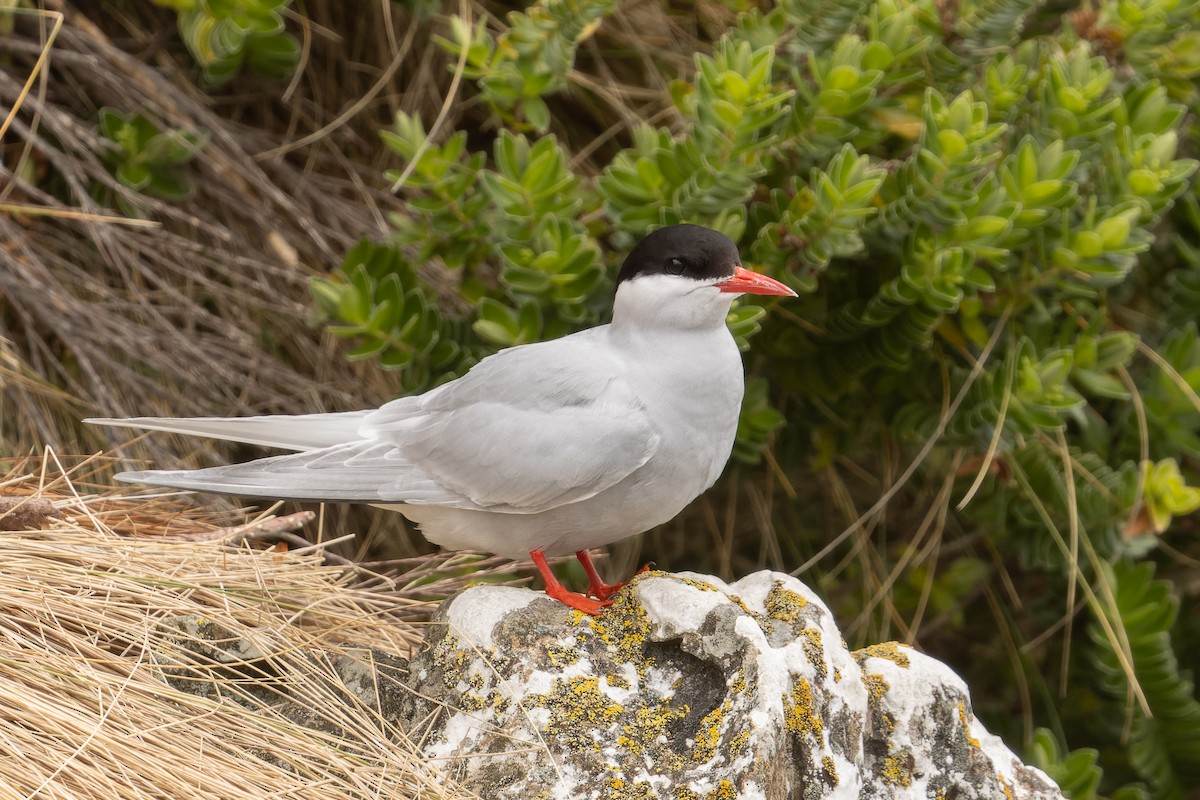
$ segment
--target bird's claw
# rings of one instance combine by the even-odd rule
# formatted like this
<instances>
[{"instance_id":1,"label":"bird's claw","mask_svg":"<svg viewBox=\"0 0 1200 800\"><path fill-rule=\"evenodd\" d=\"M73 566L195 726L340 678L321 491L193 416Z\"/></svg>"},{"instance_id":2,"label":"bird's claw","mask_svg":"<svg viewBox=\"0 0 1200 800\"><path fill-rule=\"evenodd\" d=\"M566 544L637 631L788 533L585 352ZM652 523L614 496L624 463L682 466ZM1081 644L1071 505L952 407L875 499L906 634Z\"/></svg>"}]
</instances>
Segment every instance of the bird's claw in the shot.
<instances>
[{"instance_id":1,"label":"bird's claw","mask_svg":"<svg viewBox=\"0 0 1200 800\"><path fill-rule=\"evenodd\" d=\"M547 586L546 593L550 597L559 601L571 608L593 616L599 615L602 609L612 605L613 600L605 598L596 599L574 592L568 591L560 585L556 587Z\"/></svg>"},{"instance_id":2,"label":"bird's claw","mask_svg":"<svg viewBox=\"0 0 1200 800\"><path fill-rule=\"evenodd\" d=\"M587 594L602 601L606 601L611 604L611 598L615 596L621 589L628 585L627 581L614 584L610 584L602 582L594 582L590 583Z\"/></svg>"},{"instance_id":3,"label":"bird's claw","mask_svg":"<svg viewBox=\"0 0 1200 800\"><path fill-rule=\"evenodd\" d=\"M609 600L629 584L629 580L614 584L609 584L597 579L589 581L588 595L603 600ZM655 567L654 562L649 562L640 568L635 575L642 575L647 573Z\"/></svg>"}]
</instances>

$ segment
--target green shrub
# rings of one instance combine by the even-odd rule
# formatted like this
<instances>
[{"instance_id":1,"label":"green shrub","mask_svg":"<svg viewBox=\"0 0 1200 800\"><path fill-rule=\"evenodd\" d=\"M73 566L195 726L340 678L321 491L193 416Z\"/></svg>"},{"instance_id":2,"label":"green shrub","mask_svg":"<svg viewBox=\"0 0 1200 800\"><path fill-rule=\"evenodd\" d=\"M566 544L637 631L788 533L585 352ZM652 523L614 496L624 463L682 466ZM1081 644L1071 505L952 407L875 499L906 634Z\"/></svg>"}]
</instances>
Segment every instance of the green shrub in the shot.
<instances>
[{"instance_id":1,"label":"green shrub","mask_svg":"<svg viewBox=\"0 0 1200 800\"><path fill-rule=\"evenodd\" d=\"M300 55L300 43L285 30L283 13L292 0L152 0L158 5L174 8L178 15L178 29L182 40L195 62L199 65L208 84L217 85L227 82L245 65L267 78L282 78L290 75L298 63Z\"/></svg>"},{"instance_id":2,"label":"green shrub","mask_svg":"<svg viewBox=\"0 0 1200 800\"><path fill-rule=\"evenodd\" d=\"M414 392L462 371L495 348L559 335L602 320L610 303L612 272L623 250L654 227L686 220L720 229L738 241L748 263L791 284L802 296L786 303L740 301L729 321L749 355L750 382L735 454L749 466L730 471L728 498L769 475L787 480L772 507L775 544L791 567L813 555L843 525L842 510L876 533L870 559L843 545L840 581L861 582L861 591L825 584L834 606L866 639L935 618L926 647L970 641L971 659L955 664L975 678L979 713L1009 736L1019 735L1012 682L1036 688L1025 712L1053 723L1059 740L1102 748L1070 768L1095 770L1067 788L1080 799L1131 781L1144 781L1151 797L1175 797L1198 779L1188 761L1200 732L1192 709L1150 725L1163 707L1193 708L1194 687L1174 663L1200 663L1200 631L1169 637L1177 588L1167 576L1144 591L1153 560L1168 577L1179 564L1158 547L1199 504L1200 356L1195 322L1200 311L1200 202L1194 183L1196 130L1188 121L1200 67L1197 6L1169 0L1111 0L1059 18L1024 0L785 1L768 11L737 8L736 21L670 86L676 126L640 124L613 153L576 165L555 135L551 107L569 86L577 47L615 7L544 0L494 26L449 20L447 68L460 60L497 128L489 150L471 151L466 130L431 139L418 119L401 113L384 138L396 153L403 204L390 242L360 245L348 257L342 273L313 283L320 315L355 342L354 356L378 356ZM1093 622L1066 626L1052 647L1019 648L1067 613ZM1141 683L1149 703L1134 711L1120 693ZM1039 736L1044 761L1057 764L1059 744ZM1020 667L998 679L996 663ZM1002 597L1023 606L1000 612Z\"/></svg>"},{"instance_id":3,"label":"green shrub","mask_svg":"<svg viewBox=\"0 0 1200 800\"><path fill-rule=\"evenodd\" d=\"M192 194L194 186L186 167L202 150L210 137L207 131L162 130L158 124L140 112L126 115L107 107L99 111L99 132L109 142L104 157L107 166L121 183L142 194L168 200L181 200ZM119 196L118 201L124 211L131 216L140 216L141 209L135 208Z\"/></svg>"}]
</instances>

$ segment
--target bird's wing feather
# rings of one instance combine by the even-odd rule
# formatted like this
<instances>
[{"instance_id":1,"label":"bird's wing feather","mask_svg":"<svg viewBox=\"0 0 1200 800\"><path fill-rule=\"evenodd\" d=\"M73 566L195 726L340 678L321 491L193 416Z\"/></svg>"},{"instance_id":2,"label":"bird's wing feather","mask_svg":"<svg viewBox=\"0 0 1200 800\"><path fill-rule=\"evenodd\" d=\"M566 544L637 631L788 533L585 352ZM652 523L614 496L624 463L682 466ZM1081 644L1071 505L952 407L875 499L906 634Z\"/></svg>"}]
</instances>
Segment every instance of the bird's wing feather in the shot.
<instances>
[{"instance_id":1,"label":"bird's wing feather","mask_svg":"<svg viewBox=\"0 0 1200 800\"><path fill-rule=\"evenodd\" d=\"M479 508L444 487L399 456L394 445L360 441L316 450L272 457L236 464L193 470L156 470L120 473L115 477L122 481L240 496L309 501L354 502L413 502L468 508Z\"/></svg>"},{"instance_id":2,"label":"bird's wing feather","mask_svg":"<svg viewBox=\"0 0 1200 800\"><path fill-rule=\"evenodd\" d=\"M105 418L91 418L83 421L91 424L171 432L300 451L318 449L358 439L357 429L370 410L350 412L246 417L208 417L188 418L142 417L121 419Z\"/></svg>"},{"instance_id":3,"label":"bird's wing feather","mask_svg":"<svg viewBox=\"0 0 1200 800\"><path fill-rule=\"evenodd\" d=\"M308 452L195 471L125 473L118 478L160 485L262 497L359 502L427 504L510 513L535 513L591 497L619 482L647 462L658 448L659 433L607 351L590 347L592 331L572 337L574 347L561 347L565 339L506 350L482 361L464 377L418 397L400 398L365 416L356 427L359 440Z\"/></svg>"},{"instance_id":4,"label":"bird's wing feather","mask_svg":"<svg viewBox=\"0 0 1200 800\"><path fill-rule=\"evenodd\" d=\"M363 421L363 435L395 444L409 461L443 485L482 507L529 513L586 499L618 483L649 460L658 447L660 435L607 349L593 347L598 328L567 338L503 351L477 364L467 375L419 398L405 398L383 407Z\"/></svg>"}]
</instances>

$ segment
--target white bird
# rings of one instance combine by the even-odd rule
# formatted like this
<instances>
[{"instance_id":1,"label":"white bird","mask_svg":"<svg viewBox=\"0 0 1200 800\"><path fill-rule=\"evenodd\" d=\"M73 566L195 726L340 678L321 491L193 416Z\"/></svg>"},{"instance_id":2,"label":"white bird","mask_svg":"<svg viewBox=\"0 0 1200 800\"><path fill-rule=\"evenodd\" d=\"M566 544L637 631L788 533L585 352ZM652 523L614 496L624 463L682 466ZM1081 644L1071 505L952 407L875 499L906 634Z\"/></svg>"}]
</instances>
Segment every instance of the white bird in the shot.
<instances>
[{"instance_id":1,"label":"white bird","mask_svg":"<svg viewBox=\"0 0 1200 800\"><path fill-rule=\"evenodd\" d=\"M232 465L193 470L124 472L118 480L233 495L292 500L366 503L394 509L418 524L426 539L445 548L481 550L518 560L529 554L545 581L547 594L574 608L597 615L621 586L603 583L587 552L669 521L718 479L732 451L744 388L742 358L725 321L732 301L741 294L796 296L785 284L741 267L735 244L720 233L695 225L674 225L649 234L629 253L618 275L612 322L554 340L511 347L482 360L463 376L420 395L398 398L377 409L351 412L245 417L90 419L91 423L175 432L275 447L299 452ZM588 573L590 598L567 590L551 572L544 557L575 552Z\"/></svg>"}]
</instances>

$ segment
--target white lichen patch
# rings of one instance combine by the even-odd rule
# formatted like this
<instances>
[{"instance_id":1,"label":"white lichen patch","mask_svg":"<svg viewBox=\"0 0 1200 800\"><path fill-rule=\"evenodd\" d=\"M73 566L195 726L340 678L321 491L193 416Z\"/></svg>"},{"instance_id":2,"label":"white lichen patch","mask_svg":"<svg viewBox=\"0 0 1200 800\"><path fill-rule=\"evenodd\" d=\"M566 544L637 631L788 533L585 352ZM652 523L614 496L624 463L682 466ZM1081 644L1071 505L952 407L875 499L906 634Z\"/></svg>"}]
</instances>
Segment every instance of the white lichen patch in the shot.
<instances>
[{"instance_id":1,"label":"white lichen patch","mask_svg":"<svg viewBox=\"0 0 1200 800\"><path fill-rule=\"evenodd\" d=\"M512 613L523 608L543 596L529 590L513 587L491 586L484 591L466 591L449 600L450 606L446 614L452 621L452 630L461 639L472 644L477 648L486 650L494 647L493 632L496 625ZM486 587L473 587L477 589Z\"/></svg>"},{"instance_id":2,"label":"white lichen patch","mask_svg":"<svg viewBox=\"0 0 1200 800\"><path fill-rule=\"evenodd\" d=\"M684 631L697 630L714 608L728 603L727 594L714 586L708 591L673 577L648 576L638 581L636 588L638 599L649 617L657 622L655 633L660 638L672 638Z\"/></svg>"}]
</instances>

